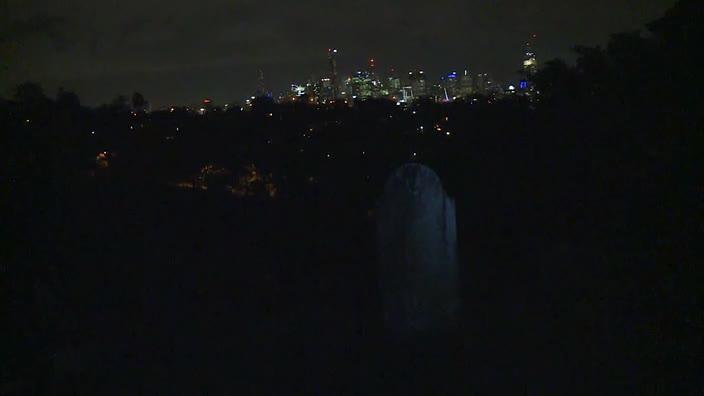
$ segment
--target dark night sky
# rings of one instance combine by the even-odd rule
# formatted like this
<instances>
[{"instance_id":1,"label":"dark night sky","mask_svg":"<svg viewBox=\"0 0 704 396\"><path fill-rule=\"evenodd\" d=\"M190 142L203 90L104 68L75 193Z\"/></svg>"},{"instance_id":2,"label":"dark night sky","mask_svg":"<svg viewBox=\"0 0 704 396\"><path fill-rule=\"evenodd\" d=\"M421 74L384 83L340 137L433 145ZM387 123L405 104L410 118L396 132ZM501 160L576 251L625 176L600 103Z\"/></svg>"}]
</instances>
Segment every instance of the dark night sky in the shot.
<instances>
[{"instance_id":1,"label":"dark night sky","mask_svg":"<svg viewBox=\"0 0 704 396\"><path fill-rule=\"evenodd\" d=\"M258 68L264 69L268 86L280 92L292 81L304 81L313 74L320 76L326 69L326 48L333 46L340 49L339 64L343 74L363 65L369 57L374 57L380 70L393 66L402 71L420 66L431 76L468 65L473 72L487 71L501 80L509 80L520 66L523 44L531 32L539 36L535 47L539 61L568 55L573 44L603 44L610 33L637 28L662 14L676 0L417 0L395 1L350 0L346 1L234 0L186 1L118 0L0 0L0 52L4 69L0 70L0 95L7 97L17 83L28 80L41 82L50 96L60 86L77 91L84 104L93 105L106 102L120 93L128 95L135 90L140 90L155 107L196 102L207 95L219 103L241 99L255 91Z\"/></svg>"}]
</instances>

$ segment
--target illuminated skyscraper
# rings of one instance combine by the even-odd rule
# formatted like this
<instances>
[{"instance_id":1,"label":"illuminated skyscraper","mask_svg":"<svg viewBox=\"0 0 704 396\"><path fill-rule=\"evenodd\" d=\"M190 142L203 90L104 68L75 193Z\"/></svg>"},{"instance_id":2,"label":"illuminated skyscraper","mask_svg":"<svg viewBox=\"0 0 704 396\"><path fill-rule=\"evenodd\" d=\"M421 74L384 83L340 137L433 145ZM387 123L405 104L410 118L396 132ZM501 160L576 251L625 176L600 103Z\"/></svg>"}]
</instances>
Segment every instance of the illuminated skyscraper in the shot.
<instances>
[{"instance_id":1,"label":"illuminated skyscraper","mask_svg":"<svg viewBox=\"0 0 704 396\"><path fill-rule=\"evenodd\" d=\"M389 90L391 91L398 92L401 88L401 83L399 78L395 76L389 76L387 80L387 85Z\"/></svg>"},{"instance_id":2,"label":"illuminated skyscraper","mask_svg":"<svg viewBox=\"0 0 704 396\"><path fill-rule=\"evenodd\" d=\"M401 88L401 97L399 100L400 102L407 103L413 100L414 96L413 91L411 86L405 86Z\"/></svg>"},{"instance_id":3,"label":"illuminated skyscraper","mask_svg":"<svg viewBox=\"0 0 704 396\"><path fill-rule=\"evenodd\" d=\"M350 96L354 99L361 99L376 98L389 95L389 91L378 77L376 73L376 64L373 58L369 60L368 69L358 71L346 81L347 87L346 93L348 97Z\"/></svg>"},{"instance_id":4,"label":"illuminated skyscraper","mask_svg":"<svg viewBox=\"0 0 704 396\"><path fill-rule=\"evenodd\" d=\"M538 70L538 65L535 53L533 49L533 40L535 40L537 36L533 34L530 39L526 44L525 54L523 62L523 71L522 69L523 79L520 80L517 93L528 97L532 97L535 89L532 83L532 77Z\"/></svg>"},{"instance_id":5,"label":"illuminated skyscraper","mask_svg":"<svg viewBox=\"0 0 704 396\"><path fill-rule=\"evenodd\" d=\"M336 90L332 82L331 78L326 77L319 80L318 85L318 97L320 101L331 100L335 99Z\"/></svg>"},{"instance_id":6,"label":"illuminated skyscraper","mask_svg":"<svg viewBox=\"0 0 704 396\"><path fill-rule=\"evenodd\" d=\"M290 91L290 95L293 97L299 97L304 95L307 93L307 89L306 85L304 85L296 83L292 83L291 86Z\"/></svg>"},{"instance_id":7,"label":"illuminated skyscraper","mask_svg":"<svg viewBox=\"0 0 704 396\"><path fill-rule=\"evenodd\" d=\"M376 72L376 63L374 58L371 58L369 62L368 73L369 77L371 80L371 96L376 98L388 95L388 90L384 88L382 83L379 77Z\"/></svg>"},{"instance_id":8,"label":"illuminated skyscraper","mask_svg":"<svg viewBox=\"0 0 704 396\"><path fill-rule=\"evenodd\" d=\"M492 97L496 98L501 96L503 92L501 85L492 80L490 75L486 73L477 74L473 82L474 86L473 93L478 94L483 96Z\"/></svg>"},{"instance_id":9,"label":"illuminated skyscraper","mask_svg":"<svg viewBox=\"0 0 704 396\"><path fill-rule=\"evenodd\" d=\"M479 73L474 80L474 92L481 95L486 95L488 88L490 79L487 73Z\"/></svg>"},{"instance_id":10,"label":"illuminated skyscraper","mask_svg":"<svg viewBox=\"0 0 704 396\"><path fill-rule=\"evenodd\" d=\"M523 62L523 71L527 78L536 73L538 68L538 65L535 53L533 49L532 41L538 36L532 34L531 40L526 43L525 56Z\"/></svg>"},{"instance_id":11,"label":"illuminated skyscraper","mask_svg":"<svg viewBox=\"0 0 704 396\"><path fill-rule=\"evenodd\" d=\"M440 83L432 84L429 86L427 90L434 101L439 102L446 102L452 98L447 94L447 90L445 84L445 77L442 77Z\"/></svg>"},{"instance_id":12,"label":"illuminated skyscraper","mask_svg":"<svg viewBox=\"0 0 704 396\"><path fill-rule=\"evenodd\" d=\"M395 69L391 68L386 79L385 87L388 92L388 96L395 100L399 100L403 97L402 90L401 80L397 77Z\"/></svg>"},{"instance_id":13,"label":"illuminated skyscraper","mask_svg":"<svg viewBox=\"0 0 704 396\"><path fill-rule=\"evenodd\" d=\"M333 48L328 50L328 57L330 69L330 77L331 97L334 101L338 96L338 87L339 85L337 71L337 65L336 58L338 50Z\"/></svg>"},{"instance_id":14,"label":"illuminated skyscraper","mask_svg":"<svg viewBox=\"0 0 704 396\"><path fill-rule=\"evenodd\" d=\"M357 71L348 81L348 90L352 95L352 99L363 99L370 98L374 96L374 81L370 72L366 71Z\"/></svg>"},{"instance_id":15,"label":"illuminated skyscraper","mask_svg":"<svg viewBox=\"0 0 704 396\"><path fill-rule=\"evenodd\" d=\"M459 92L459 88L458 75L456 71L453 71L442 77L442 85L444 89L445 98L444 99L448 101L452 100L454 97L458 96Z\"/></svg>"},{"instance_id":16,"label":"illuminated skyscraper","mask_svg":"<svg viewBox=\"0 0 704 396\"><path fill-rule=\"evenodd\" d=\"M419 72L410 71L408 76L410 84L412 88L414 97L418 97L427 95L426 85L426 81L424 73L421 69Z\"/></svg>"},{"instance_id":17,"label":"illuminated skyscraper","mask_svg":"<svg viewBox=\"0 0 704 396\"><path fill-rule=\"evenodd\" d=\"M460 77L459 84L459 96L468 96L472 94L472 89L473 83L472 78L467 69L465 69L463 73Z\"/></svg>"},{"instance_id":18,"label":"illuminated skyscraper","mask_svg":"<svg viewBox=\"0 0 704 396\"><path fill-rule=\"evenodd\" d=\"M256 95L258 97L266 96L270 95L267 91L266 89L263 70L260 69L258 72L257 88Z\"/></svg>"}]
</instances>

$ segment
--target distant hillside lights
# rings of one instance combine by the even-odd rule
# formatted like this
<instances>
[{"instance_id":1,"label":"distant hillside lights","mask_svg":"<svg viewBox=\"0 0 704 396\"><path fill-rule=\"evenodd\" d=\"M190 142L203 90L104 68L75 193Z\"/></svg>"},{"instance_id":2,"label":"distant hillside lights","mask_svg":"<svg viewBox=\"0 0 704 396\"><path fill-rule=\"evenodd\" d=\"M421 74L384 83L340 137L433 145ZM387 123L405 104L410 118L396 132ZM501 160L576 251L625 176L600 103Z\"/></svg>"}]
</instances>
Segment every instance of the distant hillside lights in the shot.
<instances>
[{"instance_id":1,"label":"distant hillside lights","mask_svg":"<svg viewBox=\"0 0 704 396\"><path fill-rule=\"evenodd\" d=\"M234 184L226 186L226 187L232 194L241 197L248 197L261 196L271 198L275 198L277 194L278 190L273 181L273 177L272 173L264 174L252 164L244 168Z\"/></svg>"},{"instance_id":2,"label":"distant hillside lights","mask_svg":"<svg viewBox=\"0 0 704 396\"><path fill-rule=\"evenodd\" d=\"M100 151L96 156L96 160L95 158L97 168L102 169L108 168L109 166L109 161L112 156L110 152L104 151Z\"/></svg>"},{"instance_id":3,"label":"distant hillside lights","mask_svg":"<svg viewBox=\"0 0 704 396\"><path fill-rule=\"evenodd\" d=\"M204 98L202 101L202 105L199 109L198 113L201 115L207 114L206 113L213 110L213 103L211 99L209 98Z\"/></svg>"},{"instance_id":4,"label":"distant hillside lights","mask_svg":"<svg viewBox=\"0 0 704 396\"><path fill-rule=\"evenodd\" d=\"M188 190L211 190L228 192L235 196L240 197L267 198L271 199L276 197L278 190L271 173L265 174L253 164L246 166L234 175L229 169L219 166L214 163L208 163L203 166L198 173L191 177L171 184L172 186Z\"/></svg>"},{"instance_id":5,"label":"distant hillside lights","mask_svg":"<svg viewBox=\"0 0 704 396\"><path fill-rule=\"evenodd\" d=\"M174 113L182 115L189 113L191 113L202 116L213 113L227 113L244 111L245 108L249 109L253 106L254 95L249 99L245 100L245 107L241 106L239 102L227 103L220 105L216 104L214 100L210 98L203 98L200 102L193 106L180 107L176 106L171 106L167 109L169 113Z\"/></svg>"}]
</instances>

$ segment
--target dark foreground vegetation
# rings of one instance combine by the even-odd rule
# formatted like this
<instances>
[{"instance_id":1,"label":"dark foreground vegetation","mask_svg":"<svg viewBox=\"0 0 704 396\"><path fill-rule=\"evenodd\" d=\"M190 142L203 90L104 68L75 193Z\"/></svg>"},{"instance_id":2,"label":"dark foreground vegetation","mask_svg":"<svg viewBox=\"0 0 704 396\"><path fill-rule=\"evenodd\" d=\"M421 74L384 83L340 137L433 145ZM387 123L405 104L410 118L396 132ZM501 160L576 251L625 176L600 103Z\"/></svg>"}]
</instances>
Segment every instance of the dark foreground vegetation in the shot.
<instances>
[{"instance_id":1,"label":"dark foreground vegetation","mask_svg":"<svg viewBox=\"0 0 704 396\"><path fill-rule=\"evenodd\" d=\"M258 101L251 110L231 109L199 115L181 110L148 113L129 111L120 103L96 109L81 107L77 96L63 91L52 101L33 83L20 86L14 99L0 104L2 235L1 263L0 394L402 394L701 394L704 388L704 278L697 249L701 246L704 104L703 9L700 1L683 1L642 33L616 34L605 48L579 48L576 66L551 61L534 78L540 101L509 98L493 103L471 99L443 105L424 102L407 108L384 102L364 102L352 108L279 105ZM374 249L374 205L391 170L408 161L420 161L436 170L456 204L463 302L461 331L407 340L390 339L381 329Z\"/></svg>"}]
</instances>

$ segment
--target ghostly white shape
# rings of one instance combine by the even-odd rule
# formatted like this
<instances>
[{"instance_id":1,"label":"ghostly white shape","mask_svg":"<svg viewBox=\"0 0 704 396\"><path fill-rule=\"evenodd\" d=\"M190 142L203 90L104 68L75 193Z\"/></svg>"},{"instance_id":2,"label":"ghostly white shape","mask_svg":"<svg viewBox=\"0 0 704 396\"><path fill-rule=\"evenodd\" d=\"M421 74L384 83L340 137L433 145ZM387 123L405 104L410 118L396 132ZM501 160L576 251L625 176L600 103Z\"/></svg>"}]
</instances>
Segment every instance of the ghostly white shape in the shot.
<instances>
[{"instance_id":1,"label":"ghostly white shape","mask_svg":"<svg viewBox=\"0 0 704 396\"><path fill-rule=\"evenodd\" d=\"M454 325L459 303L458 282L456 256L457 245L454 201L447 196L437 175L428 167L416 163L403 165L394 172L386 182L383 195L377 205L377 248L385 327L393 333L415 334L450 328Z\"/></svg>"}]
</instances>

